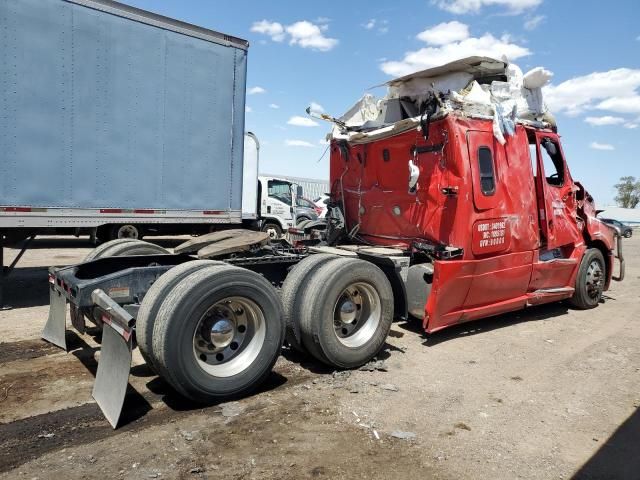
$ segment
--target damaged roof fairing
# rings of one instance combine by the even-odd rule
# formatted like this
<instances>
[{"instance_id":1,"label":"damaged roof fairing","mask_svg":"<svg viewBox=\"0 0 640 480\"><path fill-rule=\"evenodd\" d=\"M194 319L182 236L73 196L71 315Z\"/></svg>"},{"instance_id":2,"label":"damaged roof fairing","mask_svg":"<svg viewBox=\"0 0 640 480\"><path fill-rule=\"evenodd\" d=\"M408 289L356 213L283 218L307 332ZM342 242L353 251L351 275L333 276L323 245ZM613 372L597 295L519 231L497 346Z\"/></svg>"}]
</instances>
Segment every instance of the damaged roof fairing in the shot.
<instances>
[{"instance_id":1,"label":"damaged roof fairing","mask_svg":"<svg viewBox=\"0 0 640 480\"><path fill-rule=\"evenodd\" d=\"M365 143L397 134L410 128L428 128L429 122L443 117L451 113L457 113L463 116L493 120L493 132L499 143L504 144L507 137L514 135L516 122L539 128L555 128L555 120L544 103L542 88L550 79L553 74L542 67L537 67L524 74L516 64L488 57L475 56L470 57L394 79L386 83L388 90L385 98L377 99L368 93L340 118L341 126L336 121L331 137L357 143Z\"/></svg>"},{"instance_id":2,"label":"damaged roof fairing","mask_svg":"<svg viewBox=\"0 0 640 480\"><path fill-rule=\"evenodd\" d=\"M477 80L486 77L493 77L507 74L506 73L508 62L488 57L472 56L451 62L444 65L427 69L397 78L389 81L384 84L391 87L416 79L434 78L453 73L466 73L472 75L473 79Z\"/></svg>"}]
</instances>

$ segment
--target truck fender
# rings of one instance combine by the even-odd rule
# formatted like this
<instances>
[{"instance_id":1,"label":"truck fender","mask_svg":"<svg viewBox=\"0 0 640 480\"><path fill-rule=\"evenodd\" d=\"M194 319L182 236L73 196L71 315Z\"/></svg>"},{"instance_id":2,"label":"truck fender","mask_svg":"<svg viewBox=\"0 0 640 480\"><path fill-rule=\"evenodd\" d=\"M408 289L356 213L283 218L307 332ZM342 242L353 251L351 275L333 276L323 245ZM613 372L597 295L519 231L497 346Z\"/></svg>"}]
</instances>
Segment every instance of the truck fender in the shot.
<instances>
[{"instance_id":1,"label":"truck fender","mask_svg":"<svg viewBox=\"0 0 640 480\"><path fill-rule=\"evenodd\" d=\"M391 256L372 252L368 252L364 249L357 252L359 258L373 263L381 269L391 284L394 301L394 318L404 320L408 320L408 308L406 282L407 282L410 260L409 256Z\"/></svg>"}]
</instances>

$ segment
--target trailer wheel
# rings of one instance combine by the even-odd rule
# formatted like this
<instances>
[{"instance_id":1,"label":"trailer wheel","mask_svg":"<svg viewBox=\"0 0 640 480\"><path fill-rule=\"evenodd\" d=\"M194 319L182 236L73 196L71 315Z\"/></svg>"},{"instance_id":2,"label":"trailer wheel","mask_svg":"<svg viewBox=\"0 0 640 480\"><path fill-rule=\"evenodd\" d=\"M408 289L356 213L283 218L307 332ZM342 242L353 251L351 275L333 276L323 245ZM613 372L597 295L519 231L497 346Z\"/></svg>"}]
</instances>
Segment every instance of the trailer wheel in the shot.
<instances>
[{"instance_id":1,"label":"trailer wheel","mask_svg":"<svg viewBox=\"0 0 640 480\"><path fill-rule=\"evenodd\" d=\"M282 238L282 229L278 223L270 221L263 224L261 231L268 233L271 239L276 240Z\"/></svg>"},{"instance_id":2,"label":"trailer wheel","mask_svg":"<svg viewBox=\"0 0 640 480\"><path fill-rule=\"evenodd\" d=\"M189 275L176 285L163 302L156 318L153 335L153 352L157 359L159 372L175 390L194 401L207 402L248 393L257 387L268 375L279 354L284 338L284 326L281 303L273 286L257 273L244 269L227 265L219 265L202 269Z\"/></svg>"},{"instance_id":3,"label":"trailer wheel","mask_svg":"<svg viewBox=\"0 0 640 480\"><path fill-rule=\"evenodd\" d=\"M129 224L124 224L120 225L113 225L110 230L110 239L132 239L136 240L138 239L142 239L143 233L141 226L137 225Z\"/></svg>"},{"instance_id":4,"label":"trailer wheel","mask_svg":"<svg viewBox=\"0 0 640 480\"><path fill-rule=\"evenodd\" d=\"M297 351L302 353L306 352L302 344L300 328L300 316L301 304L300 299L307 286L310 275L315 269L329 261L342 258L336 255L326 254L314 254L302 260L291 269L282 285L281 296L284 318L286 329L285 339L290 346Z\"/></svg>"},{"instance_id":5,"label":"trailer wheel","mask_svg":"<svg viewBox=\"0 0 640 480\"><path fill-rule=\"evenodd\" d=\"M99 258L103 257L103 252L104 252L114 246L119 245L123 243L133 242L136 240L130 239L117 239L104 243L99 246L95 248L84 258L84 262L86 262Z\"/></svg>"},{"instance_id":6,"label":"trailer wheel","mask_svg":"<svg viewBox=\"0 0 640 480\"><path fill-rule=\"evenodd\" d=\"M585 253L581 261L576 280L575 291L570 301L573 306L579 309L590 309L596 307L602 298L605 280L606 270L604 258L600 250L593 248L589 248Z\"/></svg>"},{"instance_id":7,"label":"trailer wheel","mask_svg":"<svg viewBox=\"0 0 640 480\"><path fill-rule=\"evenodd\" d=\"M381 270L373 264L362 260L345 258L325 265L314 271L300 300L302 307L300 324L303 344L318 360L339 368L354 368L366 363L379 352L385 341L393 319L393 293L389 281Z\"/></svg>"},{"instance_id":8,"label":"trailer wheel","mask_svg":"<svg viewBox=\"0 0 640 480\"><path fill-rule=\"evenodd\" d=\"M312 220L304 218L301 220L299 220L296 226L296 228L302 229Z\"/></svg>"},{"instance_id":9,"label":"trailer wheel","mask_svg":"<svg viewBox=\"0 0 640 480\"><path fill-rule=\"evenodd\" d=\"M153 330L157 314L163 302L167 296L179 282L192 273L208 266L223 264L222 262L210 260L196 260L184 263L171 269L158 278L149 289L142 300L136 321L136 339L141 353L147 364L153 371L158 372L157 366L157 361L153 351Z\"/></svg>"},{"instance_id":10,"label":"trailer wheel","mask_svg":"<svg viewBox=\"0 0 640 480\"><path fill-rule=\"evenodd\" d=\"M114 240L110 247L102 251L100 258L108 257L123 256L151 255L158 254L171 254L168 250L158 245L139 240L124 239Z\"/></svg>"}]
</instances>

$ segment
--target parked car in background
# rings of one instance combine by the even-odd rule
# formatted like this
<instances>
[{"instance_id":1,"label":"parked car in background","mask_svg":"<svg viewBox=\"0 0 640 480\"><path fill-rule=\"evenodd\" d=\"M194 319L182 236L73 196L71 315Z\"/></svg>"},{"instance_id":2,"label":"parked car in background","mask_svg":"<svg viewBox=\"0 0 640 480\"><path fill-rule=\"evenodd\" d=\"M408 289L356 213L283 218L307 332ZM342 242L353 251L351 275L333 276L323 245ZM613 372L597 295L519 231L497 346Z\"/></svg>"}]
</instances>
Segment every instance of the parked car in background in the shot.
<instances>
[{"instance_id":1,"label":"parked car in background","mask_svg":"<svg viewBox=\"0 0 640 480\"><path fill-rule=\"evenodd\" d=\"M326 203L329 198L329 195L324 194L314 200L314 203L317 209L319 209L318 216L320 218L325 218L327 211L327 203Z\"/></svg>"},{"instance_id":2,"label":"parked car in background","mask_svg":"<svg viewBox=\"0 0 640 480\"><path fill-rule=\"evenodd\" d=\"M632 235L632 227L614 219L604 218L599 218L604 222L610 225L617 227L620 231L621 235L626 238L630 238Z\"/></svg>"},{"instance_id":3,"label":"parked car in background","mask_svg":"<svg viewBox=\"0 0 640 480\"><path fill-rule=\"evenodd\" d=\"M321 210L310 200L301 196L296 199L296 225L300 224L302 221L309 220L314 220L318 219L319 214Z\"/></svg>"}]
</instances>

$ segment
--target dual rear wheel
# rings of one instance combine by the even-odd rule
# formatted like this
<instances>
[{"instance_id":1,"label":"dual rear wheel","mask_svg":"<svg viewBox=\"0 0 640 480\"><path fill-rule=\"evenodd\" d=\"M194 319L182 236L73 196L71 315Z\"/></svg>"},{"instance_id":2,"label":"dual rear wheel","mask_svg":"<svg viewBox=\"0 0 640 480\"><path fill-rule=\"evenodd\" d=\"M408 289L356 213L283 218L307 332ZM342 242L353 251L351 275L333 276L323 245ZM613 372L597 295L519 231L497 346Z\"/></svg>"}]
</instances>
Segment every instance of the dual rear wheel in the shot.
<instances>
[{"instance_id":1,"label":"dual rear wheel","mask_svg":"<svg viewBox=\"0 0 640 480\"><path fill-rule=\"evenodd\" d=\"M287 326L287 341L295 349L301 351L305 350L319 361L337 368L355 368L367 362L380 351L388 334L393 318L393 295L391 286L385 274L374 264L358 259L319 254L310 256L294 267L283 284L282 293L284 315Z\"/></svg>"}]
</instances>

